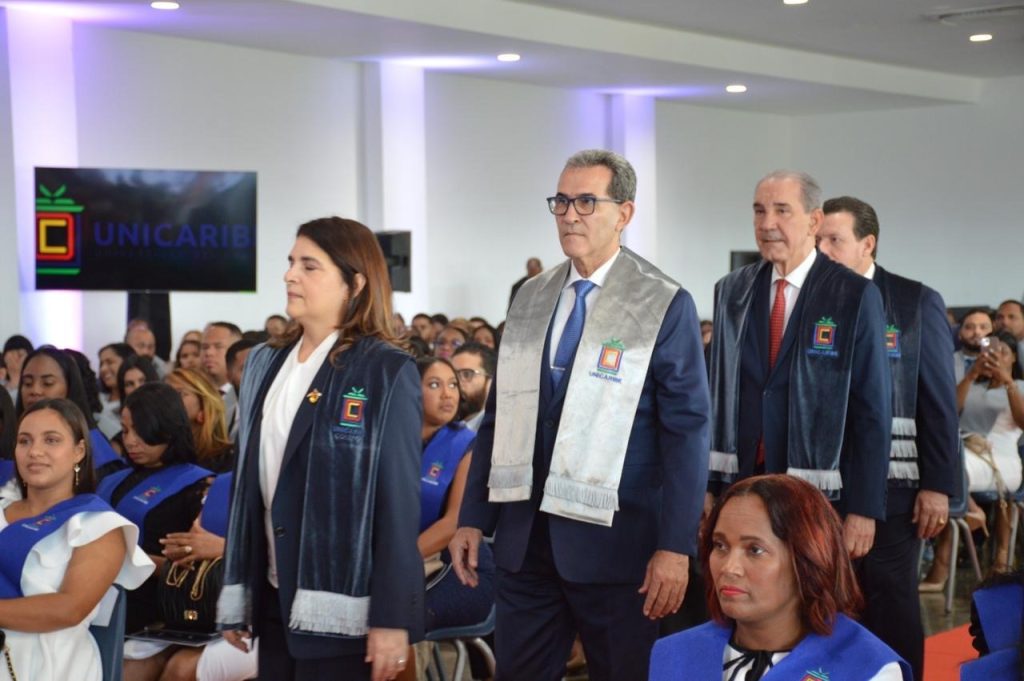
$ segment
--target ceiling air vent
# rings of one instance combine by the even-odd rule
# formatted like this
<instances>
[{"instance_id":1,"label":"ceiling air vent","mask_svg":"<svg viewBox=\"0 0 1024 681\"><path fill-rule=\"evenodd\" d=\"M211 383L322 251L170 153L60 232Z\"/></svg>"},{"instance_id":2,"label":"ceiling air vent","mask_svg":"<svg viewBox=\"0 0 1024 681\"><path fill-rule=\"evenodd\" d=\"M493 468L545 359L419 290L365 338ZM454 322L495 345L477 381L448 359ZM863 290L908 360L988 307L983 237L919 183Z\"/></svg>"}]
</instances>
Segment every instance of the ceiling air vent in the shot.
<instances>
[{"instance_id":1,"label":"ceiling air vent","mask_svg":"<svg viewBox=\"0 0 1024 681\"><path fill-rule=\"evenodd\" d=\"M1024 18L1024 3L1007 4L968 8L958 10L944 9L926 14L926 18L949 25L956 25L970 21L1000 19L1013 17Z\"/></svg>"}]
</instances>

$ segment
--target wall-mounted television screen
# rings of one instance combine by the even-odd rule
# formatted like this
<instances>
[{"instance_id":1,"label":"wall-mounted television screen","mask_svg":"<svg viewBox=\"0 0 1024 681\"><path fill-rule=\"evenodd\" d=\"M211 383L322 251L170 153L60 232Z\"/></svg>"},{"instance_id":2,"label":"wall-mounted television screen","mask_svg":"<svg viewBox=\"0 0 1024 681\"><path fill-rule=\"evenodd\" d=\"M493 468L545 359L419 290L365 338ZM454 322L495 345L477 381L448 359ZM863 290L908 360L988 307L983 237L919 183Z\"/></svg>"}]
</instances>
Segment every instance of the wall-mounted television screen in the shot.
<instances>
[{"instance_id":1,"label":"wall-mounted television screen","mask_svg":"<svg viewBox=\"0 0 1024 681\"><path fill-rule=\"evenodd\" d=\"M256 284L256 172L232 172L36 167L35 256L37 289L152 291L255 291Z\"/></svg>"}]
</instances>

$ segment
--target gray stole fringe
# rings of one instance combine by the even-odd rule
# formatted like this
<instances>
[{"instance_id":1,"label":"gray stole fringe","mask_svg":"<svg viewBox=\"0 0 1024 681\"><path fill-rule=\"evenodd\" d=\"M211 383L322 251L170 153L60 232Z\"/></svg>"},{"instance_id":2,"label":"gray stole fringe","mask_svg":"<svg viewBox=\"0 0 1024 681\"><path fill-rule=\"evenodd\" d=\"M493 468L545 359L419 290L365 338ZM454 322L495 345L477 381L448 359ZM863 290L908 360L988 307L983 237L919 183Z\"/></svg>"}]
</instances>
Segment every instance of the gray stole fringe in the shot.
<instances>
[{"instance_id":1,"label":"gray stole fringe","mask_svg":"<svg viewBox=\"0 0 1024 681\"><path fill-rule=\"evenodd\" d=\"M892 442L888 477L890 486L917 488L919 477L916 413L921 340L921 298L923 287L921 283L888 272L877 265L873 280L882 293L887 323L886 340L893 380L893 411Z\"/></svg>"},{"instance_id":2,"label":"gray stole fringe","mask_svg":"<svg viewBox=\"0 0 1024 681\"><path fill-rule=\"evenodd\" d=\"M574 360L541 506L544 512L610 527L618 504L618 486L634 417L664 314L680 287L651 264L623 247L588 318ZM535 440L539 406L539 384L547 331L570 267L569 261L524 283L510 310L499 354L500 376L489 498L491 502L511 502L531 499Z\"/></svg>"}]
</instances>

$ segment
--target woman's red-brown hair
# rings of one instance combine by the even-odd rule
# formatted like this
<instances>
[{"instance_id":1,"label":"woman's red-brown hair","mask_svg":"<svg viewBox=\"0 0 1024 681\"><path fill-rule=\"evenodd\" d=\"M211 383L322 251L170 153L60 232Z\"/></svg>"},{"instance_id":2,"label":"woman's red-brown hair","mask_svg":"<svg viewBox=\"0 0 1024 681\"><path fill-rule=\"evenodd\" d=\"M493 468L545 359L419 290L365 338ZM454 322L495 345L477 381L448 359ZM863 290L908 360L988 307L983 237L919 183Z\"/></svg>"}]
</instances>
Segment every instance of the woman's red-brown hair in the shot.
<instances>
[{"instance_id":1,"label":"woman's red-brown hair","mask_svg":"<svg viewBox=\"0 0 1024 681\"><path fill-rule=\"evenodd\" d=\"M843 539L842 526L839 516L822 493L808 482L789 475L765 475L746 479L730 486L717 503L703 525L700 538L700 554L706 580L706 596L709 612L716 622L725 623L730 621L720 608L710 563L714 529L724 506L733 498L753 495L761 499L767 511L772 531L786 546L790 553L801 603L800 610L803 626L820 635L830 635L837 613L853 616L862 608L863 601Z\"/></svg>"},{"instance_id":2,"label":"woman's red-brown hair","mask_svg":"<svg viewBox=\"0 0 1024 681\"><path fill-rule=\"evenodd\" d=\"M307 222L298 228L296 237L306 237L324 251L341 272L343 280L352 293L356 290L356 273L365 277L365 284L359 293L351 297L346 308L339 311L339 342L331 352L332 361L343 351L364 336L371 336L399 347L404 347L392 330L391 287L386 262L376 237L370 229L357 221L338 217L325 217ZM282 335L271 340L269 344L275 347L284 347L296 341L302 334L302 327L293 320Z\"/></svg>"}]
</instances>

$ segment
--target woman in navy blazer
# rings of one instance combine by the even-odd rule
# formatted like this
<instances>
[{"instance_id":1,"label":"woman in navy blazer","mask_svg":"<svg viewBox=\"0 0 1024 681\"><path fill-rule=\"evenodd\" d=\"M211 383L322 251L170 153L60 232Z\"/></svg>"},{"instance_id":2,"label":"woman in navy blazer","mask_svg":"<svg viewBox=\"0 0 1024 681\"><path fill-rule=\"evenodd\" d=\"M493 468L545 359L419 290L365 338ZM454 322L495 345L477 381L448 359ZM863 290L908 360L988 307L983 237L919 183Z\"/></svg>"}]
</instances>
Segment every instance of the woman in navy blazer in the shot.
<instances>
[{"instance_id":1,"label":"woman in navy blazer","mask_svg":"<svg viewBox=\"0 0 1024 681\"><path fill-rule=\"evenodd\" d=\"M411 356L400 348L391 330L390 286L383 256L373 232L356 221L325 217L300 226L285 275L290 323L286 333L252 350L246 360L240 394L239 449L228 533L224 587L219 601L218 620L228 641L245 650L249 633L259 638L259 677L278 680L335 678L385 680L394 678L406 665L408 645L423 635L423 566L417 549L422 408L418 374Z\"/></svg>"}]
</instances>

